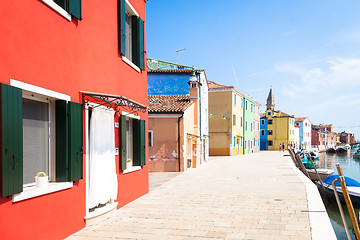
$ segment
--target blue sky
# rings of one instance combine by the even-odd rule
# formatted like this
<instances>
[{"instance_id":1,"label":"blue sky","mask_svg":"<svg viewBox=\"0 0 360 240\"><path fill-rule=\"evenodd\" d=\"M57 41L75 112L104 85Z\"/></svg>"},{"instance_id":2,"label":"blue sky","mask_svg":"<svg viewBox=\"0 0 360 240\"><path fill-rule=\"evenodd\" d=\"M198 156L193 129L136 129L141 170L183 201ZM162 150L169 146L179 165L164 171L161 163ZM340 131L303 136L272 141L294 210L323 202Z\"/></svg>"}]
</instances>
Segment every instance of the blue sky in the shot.
<instances>
[{"instance_id":1,"label":"blue sky","mask_svg":"<svg viewBox=\"0 0 360 240\"><path fill-rule=\"evenodd\" d=\"M324 124L333 123L337 132L344 130L355 133L357 138L360 138L360 29L360 0L232 0L228 1L198 0L181 0L177 1L161 0L149 0L147 4L147 57L198 67L206 70L208 80L227 85L231 85L251 96L263 104L262 111L264 111L267 95L272 85L277 109L300 118L306 116L315 124ZM176 55L176 50L187 49Z\"/></svg>"}]
</instances>

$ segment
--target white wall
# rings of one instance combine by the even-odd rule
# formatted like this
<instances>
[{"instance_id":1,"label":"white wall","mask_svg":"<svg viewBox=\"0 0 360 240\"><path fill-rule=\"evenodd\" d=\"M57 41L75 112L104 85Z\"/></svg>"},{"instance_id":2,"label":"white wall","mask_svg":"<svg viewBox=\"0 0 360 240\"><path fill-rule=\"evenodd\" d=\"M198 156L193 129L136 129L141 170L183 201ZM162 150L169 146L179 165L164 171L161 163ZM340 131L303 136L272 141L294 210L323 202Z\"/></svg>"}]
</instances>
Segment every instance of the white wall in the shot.
<instances>
[{"instance_id":1,"label":"white wall","mask_svg":"<svg viewBox=\"0 0 360 240\"><path fill-rule=\"evenodd\" d=\"M306 142L306 149L310 150L311 148L311 123L309 119L307 117L303 122L303 141L302 143L304 146ZM308 126L305 126L305 122L306 124Z\"/></svg>"},{"instance_id":2,"label":"white wall","mask_svg":"<svg viewBox=\"0 0 360 240\"><path fill-rule=\"evenodd\" d=\"M206 162L208 161L209 157L209 130L208 109L208 88L207 81L204 70L203 72L200 72L200 78L199 80L202 85L200 88L200 130L202 139L205 139L205 146L201 145L201 163Z\"/></svg>"}]
</instances>

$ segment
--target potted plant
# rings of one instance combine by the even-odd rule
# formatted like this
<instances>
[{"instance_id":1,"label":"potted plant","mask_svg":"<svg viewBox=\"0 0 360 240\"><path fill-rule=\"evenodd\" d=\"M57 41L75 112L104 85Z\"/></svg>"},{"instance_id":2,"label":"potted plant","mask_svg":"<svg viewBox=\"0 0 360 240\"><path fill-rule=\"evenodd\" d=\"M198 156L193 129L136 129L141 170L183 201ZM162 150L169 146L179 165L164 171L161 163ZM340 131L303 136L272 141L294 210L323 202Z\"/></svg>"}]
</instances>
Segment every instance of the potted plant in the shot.
<instances>
[{"instance_id":1,"label":"potted plant","mask_svg":"<svg viewBox=\"0 0 360 240\"><path fill-rule=\"evenodd\" d=\"M48 185L49 181L49 179L45 172L39 172L35 178L36 186L37 187L46 187Z\"/></svg>"},{"instance_id":2,"label":"potted plant","mask_svg":"<svg viewBox=\"0 0 360 240\"><path fill-rule=\"evenodd\" d=\"M132 159L127 159L126 162L126 168L131 168L132 166Z\"/></svg>"}]
</instances>

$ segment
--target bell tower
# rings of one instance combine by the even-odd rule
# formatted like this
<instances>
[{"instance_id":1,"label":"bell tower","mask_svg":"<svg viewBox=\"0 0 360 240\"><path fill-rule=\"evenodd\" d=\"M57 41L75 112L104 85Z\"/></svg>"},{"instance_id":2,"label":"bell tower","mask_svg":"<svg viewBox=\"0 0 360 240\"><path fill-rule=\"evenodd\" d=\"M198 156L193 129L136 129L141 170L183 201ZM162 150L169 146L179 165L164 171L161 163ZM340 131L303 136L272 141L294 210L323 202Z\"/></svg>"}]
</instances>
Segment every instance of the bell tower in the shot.
<instances>
[{"instance_id":1,"label":"bell tower","mask_svg":"<svg viewBox=\"0 0 360 240\"><path fill-rule=\"evenodd\" d=\"M267 105L266 103L267 109L268 110L272 110L274 111L275 106L275 102L272 90L272 89L271 87L267 100Z\"/></svg>"}]
</instances>

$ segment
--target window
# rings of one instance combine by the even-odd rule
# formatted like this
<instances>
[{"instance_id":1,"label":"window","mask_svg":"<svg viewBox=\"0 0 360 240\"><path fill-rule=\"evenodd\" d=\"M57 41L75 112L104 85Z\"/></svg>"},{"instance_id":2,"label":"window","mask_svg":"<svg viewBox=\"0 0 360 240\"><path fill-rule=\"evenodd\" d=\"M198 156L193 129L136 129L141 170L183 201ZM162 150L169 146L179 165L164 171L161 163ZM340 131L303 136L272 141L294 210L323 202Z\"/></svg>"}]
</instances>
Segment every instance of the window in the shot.
<instances>
[{"instance_id":1,"label":"window","mask_svg":"<svg viewBox=\"0 0 360 240\"><path fill-rule=\"evenodd\" d=\"M248 110L248 101L245 101L245 109Z\"/></svg>"},{"instance_id":2,"label":"window","mask_svg":"<svg viewBox=\"0 0 360 240\"><path fill-rule=\"evenodd\" d=\"M273 124L273 120L271 119L268 120L268 125L272 125Z\"/></svg>"},{"instance_id":3,"label":"window","mask_svg":"<svg viewBox=\"0 0 360 240\"><path fill-rule=\"evenodd\" d=\"M268 146L273 146L273 141L271 140L268 141Z\"/></svg>"},{"instance_id":4,"label":"window","mask_svg":"<svg viewBox=\"0 0 360 240\"><path fill-rule=\"evenodd\" d=\"M0 177L0 184L3 186L0 193L1 197L9 196L22 192L24 187L30 187L35 185L35 181L34 177L39 172L45 172L49 177L50 182L69 182L82 179L82 145L82 111L81 104L68 101L70 97L66 95L58 93L28 84L23 83L15 80L11 80L12 86L1 84L0 89L2 93L1 100L1 104L8 107L3 109L1 118L4 119L1 126L2 132L2 146L8 153L4 160L14 162L11 165L3 163L2 167L8 174L5 176ZM30 197L19 197L25 199ZM12 200L17 201L18 197Z\"/></svg>"},{"instance_id":5,"label":"window","mask_svg":"<svg viewBox=\"0 0 360 240\"><path fill-rule=\"evenodd\" d=\"M251 123L250 130L251 131L253 131L253 123Z\"/></svg>"},{"instance_id":6,"label":"window","mask_svg":"<svg viewBox=\"0 0 360 240\"><path fill-rule=\"evenodd\" d=\"M119 48L122 55L126 58L123 58L125 62L134 67L139 71L141 71L137 68L144 70L145 68L144 42L144 21L140 18L138 14L135 10L130 4L127 0L120 0L120 13L119 21L120 19L119 28L119 34L120 32L119 41Z\"/></svg>"},{"instance_id":7,"label":"window","mask_svg":"<svg viewBox=\"0 0 360 240\"><path fill-rule=\"evenodd\" d=\"M35 184L34 176L39 172L45 172L47 176L51 179L51 172L49 168L50 164L49 151L50 153L49 136L50 138L49 125L50 124L49 113L50 107L49 102L36 101L25 98L23 98L23 182L24 186L30 186Z\"/></svg>"},{"instance_id":8,"label":"window","mask_svg":"<svg viewBox=\"0 0 360 240\"><path fill-rule=\"evenodd\" d=\"M233 147L237 146L236 145L236 138L237 137L233 136Z\"/></svg>"},{"instance_id":9,"label":"window","mask_svg":"<svg viewBox=\"0 0 360 240\"><path fill-rule=\"evenodd\" d=\"M260 123L258 123L258 129L256 130L260 130Z\"/></svg>"},{"instance_id":10,"label":"window","mask_svg":"<svg viewBox=\"0 0 360 240\"><path fill-rule=\"evenodd\" d=\"M133 117L129 114L123 114L120 118L120 126L121 124L120 133L121 159L121 170L123 171L133 167L134 166L141 166L145 165L145 121Z\"/></svg>"},{"instance_id":11,"label":"window","mask_svg":"<svg viewBox=\"0 0 360 240\"><path fill-rule=\"evenodd\" d=\"M234 104L236 107L236 94L234 94Z\"/></svg>"},{"instance_id":12,"label":"window","mask_svg":"<svg viewBox=\"0 0 360 240\"><path fill-rule=\"evenodd\" d=\"M240 138L240 147L243 147L243 143L241 142L243 142L243 138L241 136Z\"/></svg>"},{"instance_id":13,"label":"window","mask_svg":"<svg viewBox=\"0 0 360 240\"><path fill-rule=\"evenodd\" d=\"M251 104L251 112L253 112L253 104Z\"/></svg>"},{"instance_id":14,"label":"window","mask_svg":"<svg viewBox=\"0 0 360 240\"><path fill-rule=\"evenodd\" d=\"M241 108L243 108L243 98L241 98Z\"/></svg>"},{"instance_id":15,"label":"window","mask_svg":"<svg viewBox=\"0 0 360 240\"><path fill-rule=\"evenodd\" d=\"M241 116L240 123L241 127L243 127L243 118Z\"/></svg>"},{"instance_id":16,"label":"window","mask_svg":"<svg viewBox=\"0 0 360 240\"><path fill-rule=\"evenodd\" d=\"M263 118L261 121L261 125L265 125L265 120Z\"/></svg>"},{"instance_id":17,"label":"window","mask_svg":"<svg viewBox=\"0 0 360 240\"><path fill-rule=\"evenodd\" d=\"M265 136L265 130L261 130L261 136Z\"/></svg>"},{"instance_id":18,"label":"window","mask_svg":"<svg viewBox=\"0 0 360 240\"><path fill-rule=\"evenodd\" d=\"M245 121L245 130L247 130L247 121Z\"/></svg>"},{"instance_id":19,"label":"window","mask_svg":"<svg viewBox=\"0 0 360 240\"><path fill-rule=\"evenodd\" d=\"M268 110L267 115L270 116L271 114L270 110L269 112Z\"/></svg>"},{"instance_id":20,"label":"window","mask_svg":"<svg viewBox=\"0 0 360 240\"><path fill-rule=\"evenodd\" d=\"M268 135L273 135L273 130L268 130Z\"/></svg>"},{"instance_id":21,"label":"window","mask_svg":"<svg viewBox=\"0 0 360 240\"><path fill-rule=\"evenodd\" d=\"M235 127L236 123L236 115L234 113L233 118L233 124Z\"/></svg>"},{"instance_id":22,"label":"window","mask_svg":"<svg viewBox=\"0 0 360 240\"><path fill-rule=\"evenodd\" d=\"M68 13L80 20L82 19L81 16L81 0L52 0L60 7ZM61 14L61 13L57 8L52 6L51 3L47 3L51 1L53 1L51 0L43 0L46 4L53 8ZM71 16L70 19L71 21Z\"/></svg>"},{"instance_id":23,"label":"window","mask_svg":"<svg viewBox=\"0 0 360 240\"><path fill-rule=\"evenodd\" d=\"M154 131L150 130L148 132L148 141L149 147L153 147L153 132Z\"/></svg>"}]
</instances>

